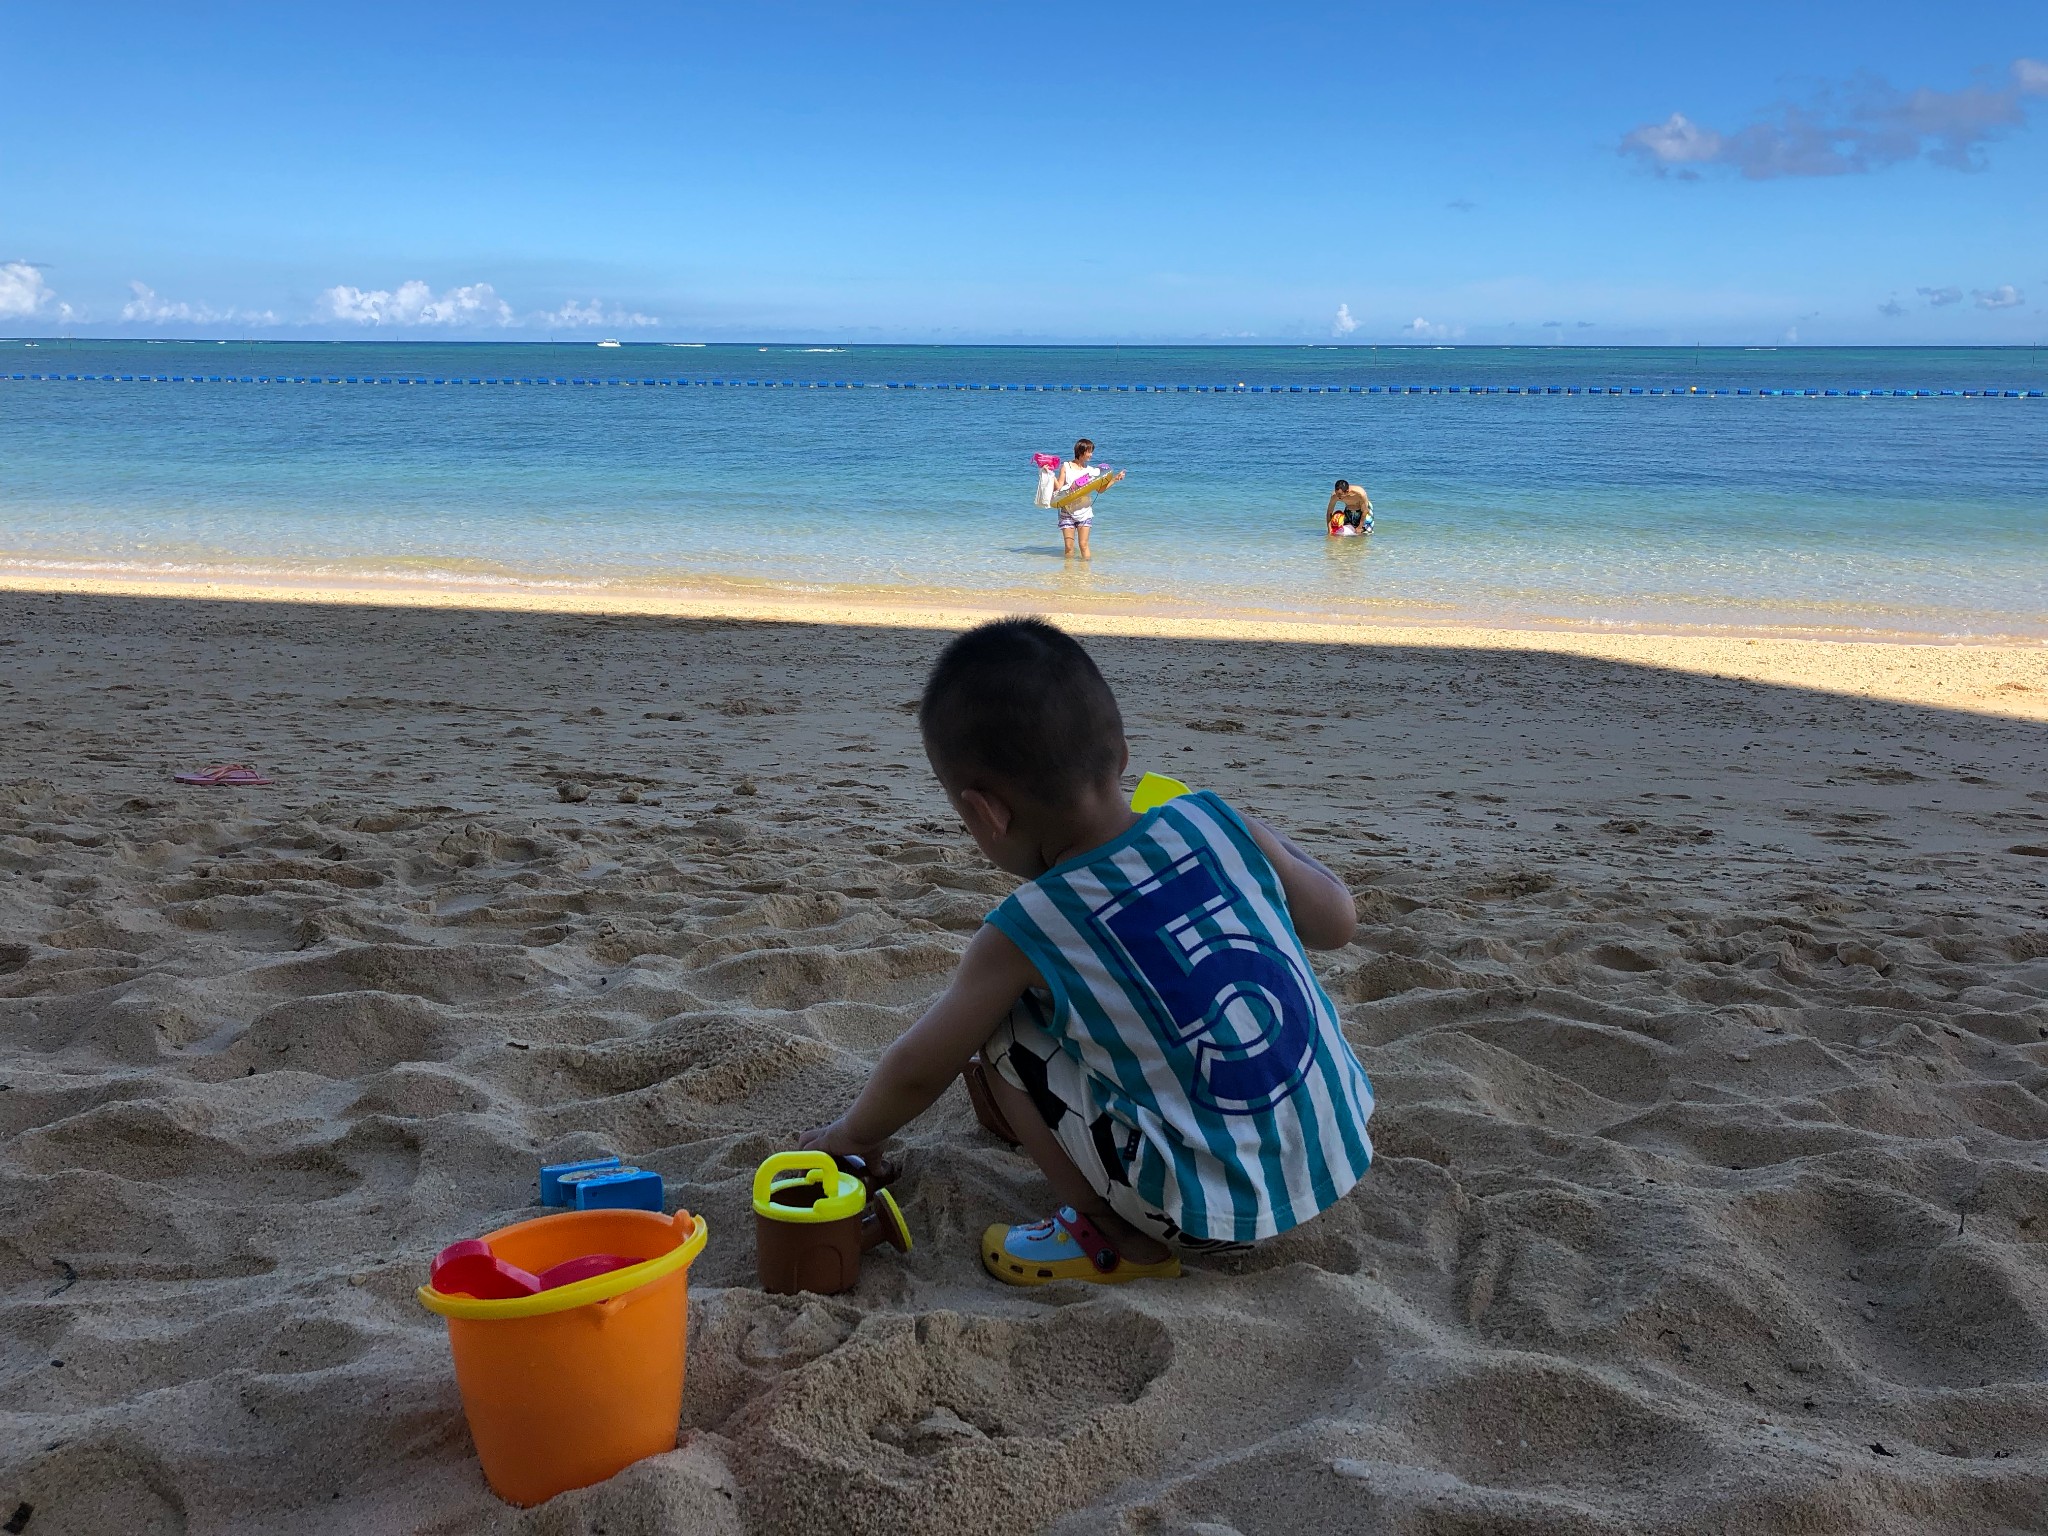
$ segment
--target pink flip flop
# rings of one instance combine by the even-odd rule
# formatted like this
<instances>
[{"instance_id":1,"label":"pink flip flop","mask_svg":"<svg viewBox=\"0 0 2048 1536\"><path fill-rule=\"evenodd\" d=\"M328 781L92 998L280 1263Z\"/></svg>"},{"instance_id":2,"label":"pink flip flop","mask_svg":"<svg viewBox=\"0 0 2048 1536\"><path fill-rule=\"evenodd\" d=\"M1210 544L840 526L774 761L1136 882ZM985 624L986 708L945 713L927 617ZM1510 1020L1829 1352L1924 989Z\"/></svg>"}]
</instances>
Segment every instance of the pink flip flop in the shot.
<instances>
[{"instance_id":1,"label":"pink flip flop","mask_svg":"<svg viewBox=\"0 0 2048 1536\"><path fill-rule=\"evenodd\" d=\"M255 787L272 785L272 781L258 773L254 768L239 763L214 766L199 772L173 774L174 783L211 787Z\"/></svg>"}]
</instances>

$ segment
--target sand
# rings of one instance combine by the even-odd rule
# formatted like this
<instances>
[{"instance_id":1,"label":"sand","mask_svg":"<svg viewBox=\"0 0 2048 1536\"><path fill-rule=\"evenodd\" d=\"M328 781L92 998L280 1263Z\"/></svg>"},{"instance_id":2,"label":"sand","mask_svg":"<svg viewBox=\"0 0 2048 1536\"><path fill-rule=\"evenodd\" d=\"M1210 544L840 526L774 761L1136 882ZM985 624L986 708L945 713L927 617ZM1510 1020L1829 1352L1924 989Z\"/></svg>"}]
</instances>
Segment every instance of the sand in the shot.
<instances>
[{"instance_id":1,"label":"sand","mask_svg":"<svg viewBox=\"0 0 2048 1536\"><path fill-rule=\"evenodd\" d=\"M1136 762L1218 789L1323 852L1359 892L1359 940L1318 963L1379 1093L1375 1170L1338 1208L1246 1257L1196 1262L1179 1283L1011 1292L981 1276L973 1236L1050 1203L1032 1167L978 1131L957 1089L901 1140L915 1253L876 1255L848 1297L771 1299L753 1285L746 1185L756 1161L848 1102L870 1061L932 994L1005 880L981 862L926 777L907 706L941 637L936 613L590 614L405 605L75 592L0 594L0 1520L8 1531L1144 1533L2021 1532L2048 1525L2048 648L1821 645L1802 641L1173 625L1090 641L1126 705ZM526 1214L537 1162L604 1150L658 1169L714 1234L695 1272L683 1447L524 1514L490 1497L468 1446L440 1326L411 1297L438 1247ZM181 790L169 773L222 759L260 763L271 791Z\"/></svg>"}]
</instances>

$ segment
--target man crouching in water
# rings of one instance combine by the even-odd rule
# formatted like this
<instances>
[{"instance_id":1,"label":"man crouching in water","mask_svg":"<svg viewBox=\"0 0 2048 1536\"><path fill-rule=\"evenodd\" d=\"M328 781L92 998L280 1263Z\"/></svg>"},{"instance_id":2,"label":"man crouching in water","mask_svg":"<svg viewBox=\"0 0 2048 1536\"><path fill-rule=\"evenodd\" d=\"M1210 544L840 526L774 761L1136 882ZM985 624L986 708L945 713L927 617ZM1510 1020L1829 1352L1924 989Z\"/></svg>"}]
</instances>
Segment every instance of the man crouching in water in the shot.
<instances>
[{"instance_id":1,"label":"man crouching in water","mask_svg":"<svg viewBox=\"0 0 2048 1536\"><path fill-rule=\"evenodd\" d=\"M1331 537L1369 534L1373 528L1372 506L1369 496L1363 488L1353 486L1346 479L1339 479L1326 507L1325 514Z\"/></svg>"}]
</instances>

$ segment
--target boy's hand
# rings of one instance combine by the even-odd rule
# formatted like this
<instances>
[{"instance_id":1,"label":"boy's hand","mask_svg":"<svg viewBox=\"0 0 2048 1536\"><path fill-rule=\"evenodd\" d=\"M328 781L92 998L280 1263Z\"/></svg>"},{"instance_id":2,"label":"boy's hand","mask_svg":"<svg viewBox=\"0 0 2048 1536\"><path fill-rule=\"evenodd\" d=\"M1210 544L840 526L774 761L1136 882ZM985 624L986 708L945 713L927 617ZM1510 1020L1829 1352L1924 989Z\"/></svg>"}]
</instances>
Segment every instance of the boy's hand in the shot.
<instances>
[{"instance_id":1,"label":"boy's hand","mask_svg":"<svg viewBox=\"0 0 2048 1536\"><path fill-rule=\"evenodd\" d=\"M852 1155L872 1162L882 1143L863 1143L846 1127L845 1116L826 1125L812 1128L803 1133L799 1143L800 1150L821 1150L836 1159Z\"/></svg>"}]
</instances>

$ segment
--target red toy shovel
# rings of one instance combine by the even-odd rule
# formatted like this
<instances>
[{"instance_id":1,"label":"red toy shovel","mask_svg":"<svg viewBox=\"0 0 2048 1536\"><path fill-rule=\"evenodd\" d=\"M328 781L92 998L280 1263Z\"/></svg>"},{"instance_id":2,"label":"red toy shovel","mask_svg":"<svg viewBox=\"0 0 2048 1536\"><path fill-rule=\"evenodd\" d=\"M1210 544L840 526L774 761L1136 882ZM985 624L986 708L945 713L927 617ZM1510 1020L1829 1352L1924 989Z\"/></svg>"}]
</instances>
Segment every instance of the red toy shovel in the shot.
<instances>
[{"instance_id":1,"label":"red toy shovel","mask_svg":"<svg viewBox=\"0 0 2048 1536\"><path fill-rule=\"evenodd\" d=\"M484 1240L468 1240L448 1246L434 1259L431 1272L431 1288L444 1294L465 1294L481 1300L499 1300L531 1295L600 1276L642 1261L613 1254L594 1254L563 1261L536 1275L497 1257Z\"/></svg>"},{"instance_id":2,"label":"red toy shovel","mask_svg":"<svg viewBox=\"0 0 2048 1536\"><path fill-rule=\"evenodd\" d=\"M539 1279L531 1273L495 1256L484 1240L466 1240L449 1246L438 1255L432 1264L431 1281L433 1289L444 1294L464 1294L483 1300L499 1300L535 1294L543 1288Z\"/></svg>"}]
</instances>

